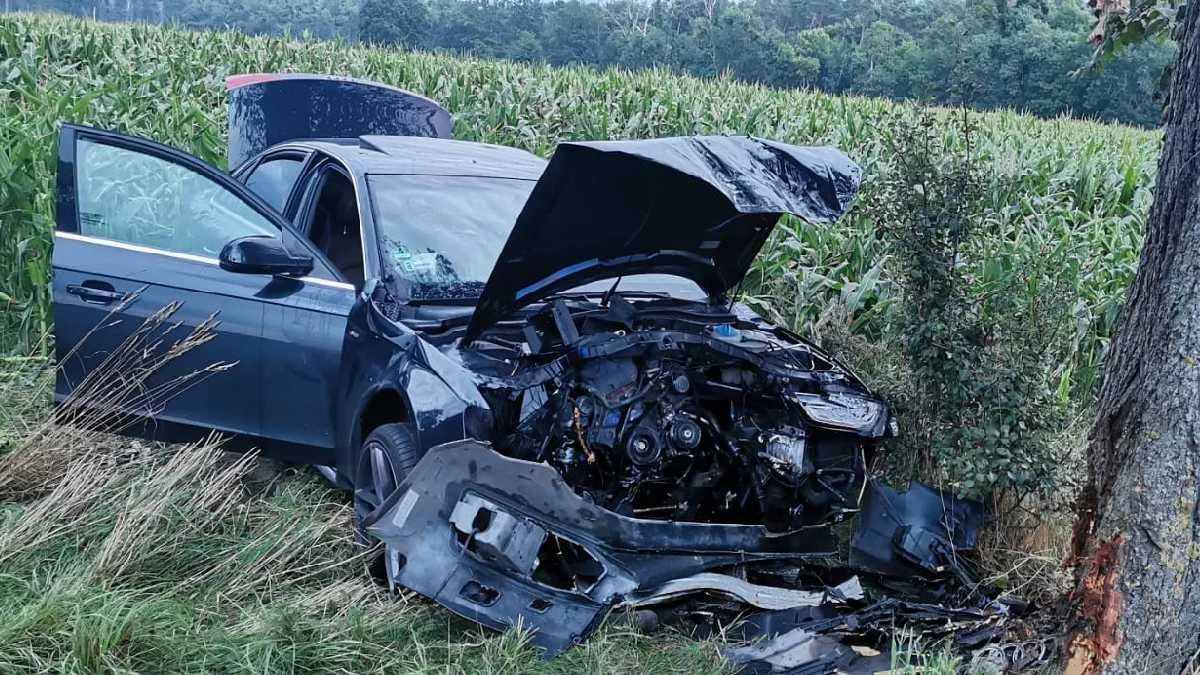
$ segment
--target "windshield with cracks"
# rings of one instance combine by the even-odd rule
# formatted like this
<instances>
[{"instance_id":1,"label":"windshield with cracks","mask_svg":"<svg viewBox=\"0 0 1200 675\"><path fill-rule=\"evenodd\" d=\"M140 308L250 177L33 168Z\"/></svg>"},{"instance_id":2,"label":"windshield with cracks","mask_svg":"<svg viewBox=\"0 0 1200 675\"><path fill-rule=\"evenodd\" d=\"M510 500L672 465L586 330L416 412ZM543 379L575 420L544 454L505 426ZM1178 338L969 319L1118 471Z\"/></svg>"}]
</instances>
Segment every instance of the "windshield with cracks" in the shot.
<instances>
[{"instance_id":1,"label":"windshield with cracks","mask_svg":"<svg viewBox=\"0 0 1200 675\"><path fill-rule=\"evenodd\" d=\"M479 297L535 181L493 177L418 175L369 175L369 190L383 263L388 273L408 287L408 297L414 300L471 300Z\"/></svg>"}]
</instances>

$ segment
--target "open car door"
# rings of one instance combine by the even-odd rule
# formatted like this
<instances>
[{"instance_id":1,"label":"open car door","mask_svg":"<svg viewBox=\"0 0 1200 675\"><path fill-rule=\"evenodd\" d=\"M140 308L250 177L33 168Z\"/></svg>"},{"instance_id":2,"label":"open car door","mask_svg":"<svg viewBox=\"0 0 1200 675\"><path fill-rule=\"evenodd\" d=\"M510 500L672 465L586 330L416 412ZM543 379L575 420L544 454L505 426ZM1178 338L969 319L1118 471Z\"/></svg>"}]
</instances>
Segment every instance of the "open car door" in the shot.
<instances>
[{"instance_id":1,"label":"open car door","mask_svg":"<svg viewBox=\"0 0 1200 675\"><path fill-rule=\"evenodd\" d=\"M72 410L90 411L89 415L114 413L134 423L118 429L163 440L192 440L213 430L231 435L231 447L257 446L290 461L326 463L333 459L333 397L348 313L356 298L353 287L342 282L266 203L221 171L189 155L151 141L65 124L60 137L53 291L58 369L55 400L60 403L73 396ZM288 359L303 366L305 375L294 382L264 382L264 359ZM295 422L285 435L263 426L264 414L289 409ZM211 339L190 346L185 338L204 325ZM152 318L175 306L173 314L155 329ZM275 257L249 260L246 252L265 252ZM235 240L251 243L245 250L229 244Z\"/></svg>"}]
</instances>

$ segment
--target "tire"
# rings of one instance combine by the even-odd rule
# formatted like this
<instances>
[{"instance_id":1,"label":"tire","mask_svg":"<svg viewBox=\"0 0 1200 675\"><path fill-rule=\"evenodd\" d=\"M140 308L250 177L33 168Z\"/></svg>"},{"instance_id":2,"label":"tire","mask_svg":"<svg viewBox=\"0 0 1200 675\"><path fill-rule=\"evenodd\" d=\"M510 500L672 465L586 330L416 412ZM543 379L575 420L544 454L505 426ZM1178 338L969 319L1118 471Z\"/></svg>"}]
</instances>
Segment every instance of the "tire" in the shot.
<instances>
[{"instance_id":1,"label":"tire","mask_svg":"<svg viewBox=\"0 0 1200 675\"><path fill-rule=\"evenodd\" d=\"M361 542L365 545L374 545L374 539L368 535L363 525L364 518L375 510L404 481L415 466L419 458L419 448L411 425L403 423L391 423L379 426L370 433L364 442L357 457L354 486L354 501L357 531Z\"/></svg>"}]
</instances>

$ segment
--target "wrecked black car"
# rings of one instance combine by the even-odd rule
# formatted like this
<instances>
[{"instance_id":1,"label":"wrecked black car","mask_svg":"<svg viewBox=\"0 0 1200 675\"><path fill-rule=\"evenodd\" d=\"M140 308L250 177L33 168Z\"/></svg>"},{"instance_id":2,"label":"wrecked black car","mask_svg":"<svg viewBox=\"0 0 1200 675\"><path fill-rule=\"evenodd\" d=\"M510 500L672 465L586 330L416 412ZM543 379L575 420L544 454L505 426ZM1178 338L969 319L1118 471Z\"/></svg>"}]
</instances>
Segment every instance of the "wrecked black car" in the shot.
<instances>
[{"instance_id":1,"label":"wrecked black car","mask_svg":"<svg viewBox=\"0 0 1200 675\"><path fill-rule=\"evenodd\" d=\"M254 75L231 78L230 174L151 141L70 125L61 130L53 298L60 369L56 398L62 401L147 316L175 301L181 330L218 317L212 343L180 355L155 377L181 377L218 357L237 366L190 386L160 407L125 411L148 421L130 429L162 439L181 440L217 429L238 445L313 466L352 493L361 535L381 545L388 582L420 592L464 616L499 630L521 621L551 655L584 638L613 607L645 608L704 593L769 612L862 600L857 578L826 580L817 592L766 583L802 563L836 555L831 526L859 511L864 494L876 495L866 467L896 425L886 404L846 367L808 341L760 317L732 299L779 217L790 213L814 224L833 223L848 209L860 182L860 169L837 150L726 136L561 144L548 162L522 150L447 139L451 116L431 100L372 83L313 76ZM957 506L910 518L882 504L858 547L868 571L943 574L978 522ZM944 532L953 514L967 534Z\"/></svg>"}]
</instances>

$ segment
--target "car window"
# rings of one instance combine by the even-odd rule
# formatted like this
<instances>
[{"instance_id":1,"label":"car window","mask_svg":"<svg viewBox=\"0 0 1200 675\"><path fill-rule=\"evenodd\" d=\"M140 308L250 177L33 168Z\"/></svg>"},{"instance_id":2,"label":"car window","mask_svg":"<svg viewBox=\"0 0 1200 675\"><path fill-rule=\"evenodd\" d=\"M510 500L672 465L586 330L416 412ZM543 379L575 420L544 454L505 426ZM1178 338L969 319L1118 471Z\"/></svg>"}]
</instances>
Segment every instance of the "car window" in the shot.
<instances>
[{"instance_id":1,"label":"car window","mask_svg":"<svg viewBox=\"0 0 1200 675\"><path fill-rule=\"evenodd\" d=\"M282 212L286 204L287 199L303 165L303 160L296 157L282 157L267 160L256 166L246 179L245 183L247 187L278 211Z\"/></svg>"},{"instance_id":2,"label":"car window","mask_svg":"<svg viewBox=\"0 0 1200 675\"><path fill-rule=\"evenodd\" d=\"M360 287L364 280L364 260L357 197L352 180L339 170L327 169L317 176L317 191L314 195L311 207L302 219L300 227L347 280Z\"/></svg>"},{"instance_id":3,"label":"car window","mask_svg":"<svg viewBox=\"0 0 1200 675\"><path fill-rule=\"evenodd\" d=\"M519 214L535 183L530 180L489 177L401 175L371 175L367 179L384 266L408 284L410 296L415 299L473 299L480 295Z\"/></svg>"},{"instance_id":4,"label":"car window","mask_svg":"<svg viewBox=\"0 0 1200 675\"><path fill-rule=\"evenodd\" d=\"M226 243L235 238L254 235L279 236L279 231L270 220L253 209L233 192L209 178L183 166L158 157L83 139L77 145L76 168L80 234L177 252L215 258Z\"/></svg>"}]
</instances>

